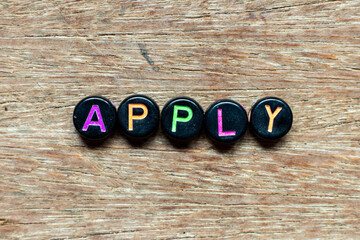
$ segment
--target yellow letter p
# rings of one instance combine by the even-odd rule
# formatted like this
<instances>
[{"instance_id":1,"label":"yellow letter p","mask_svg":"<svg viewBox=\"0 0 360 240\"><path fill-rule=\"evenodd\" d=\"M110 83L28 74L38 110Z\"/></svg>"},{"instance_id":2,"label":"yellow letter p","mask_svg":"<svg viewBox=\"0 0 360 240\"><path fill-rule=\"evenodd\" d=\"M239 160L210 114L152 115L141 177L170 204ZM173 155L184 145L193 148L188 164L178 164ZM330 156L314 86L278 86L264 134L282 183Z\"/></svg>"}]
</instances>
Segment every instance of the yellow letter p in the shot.
<instances>
[{"instance_id":1,"label":"yellow letter p","mask_svg":"<svg viewBox=\"0 0 360 240\"><path fill-rule=\"evenodd\" d=\"M128 107L128 129L129 131L133 131L133 120L141 120L145 118L148 114L148 108L143 104L129 104ZM143 110L143 113L140 115L133 115L133 109L135 108L139 108Z\"/></svg>"}]
</instances>

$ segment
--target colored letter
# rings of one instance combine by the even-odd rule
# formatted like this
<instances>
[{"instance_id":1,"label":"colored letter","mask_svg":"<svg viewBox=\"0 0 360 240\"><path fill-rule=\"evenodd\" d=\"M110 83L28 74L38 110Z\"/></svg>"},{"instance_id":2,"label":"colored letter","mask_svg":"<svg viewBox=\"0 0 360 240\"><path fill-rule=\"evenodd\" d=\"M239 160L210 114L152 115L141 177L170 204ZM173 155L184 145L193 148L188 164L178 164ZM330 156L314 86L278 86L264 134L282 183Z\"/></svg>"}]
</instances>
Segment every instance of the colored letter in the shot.
<instances>
[{"instance_id":1,"label":"colored letter","mask_svg":"<svg viewBox=\"0 0 360 240\"><path fill-rule=\"evenodd\" d=\"M186 106L174 105L173 115L172 128L172 132L176 132L176 126L177 122L186 122L190 121L193 116L193 112L191 108ZM186 118L182 118L178 117L178 111L180 110L185 111L189 114L188 115Z\"/></svg>"},{"instance_id":2,"label":"colored letter","mask_svg":"<svg viewBox=\"0 0 360 240\"><path fill-rule=\"evenodd\" d=\"M218 132L219 136L232 136L236 135L236 132L234 131L223 132L222 117L222 109L218 109Z\"/></svg>"},{"instance_id":3,"label":"colored letter","mask_svg":"<svg viewBox=\"0 0 360 240\"><path fill-rule=\"evenodd\" d=\"M269 122L268 128L268 132L272 132L273 128L273 123L275 118L279 113L282 109L282 107L278 107L273 114L271 111L271 109L269 105L265 105L266 110L270 119Z\"/></svg>"},{"instance_id":4,"label":"colored letter","mask_svg":"<svg viewBox=\"0 0 360 240\"><path fill-rule=\"evenodd\" d=\"M87 118L85 123L82 129L82 131L87 131L89 126L99 126L101 131L102 132L106 132L106 130L102 117L100 110L98 105L92 105L92 107ZM92 118L94 114L94 112L96 113L98 120L99 121L91 121Z\"/></svg>"},{"instance_id":5,"label":"colored letter","mask_svg":"<svg viewBox=\"0 0 360 240\"><path fill-rule=\"evenodd\" d=\"M141 120L145 118L148 114L148 108L143 104L129 104L128 109L128 127L129 131L132 131L133 129L133 120ZM135 108L141 108L143 111L142 115L133 115L133 109Z\"/></svg>"}]
</instances>

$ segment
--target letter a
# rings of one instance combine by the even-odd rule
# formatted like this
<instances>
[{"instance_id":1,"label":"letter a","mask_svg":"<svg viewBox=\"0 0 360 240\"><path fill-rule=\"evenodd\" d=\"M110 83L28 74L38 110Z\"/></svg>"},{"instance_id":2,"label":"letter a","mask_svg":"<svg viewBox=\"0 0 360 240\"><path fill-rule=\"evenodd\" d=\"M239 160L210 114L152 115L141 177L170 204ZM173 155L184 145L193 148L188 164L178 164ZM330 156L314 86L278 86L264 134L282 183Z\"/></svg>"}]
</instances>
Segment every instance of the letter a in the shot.
<instances>
[{"instance_id":1,"label":"letter a","mask_svg":"<svg viewBox=\"0 0 360 240\"><path fill-rule=\"evenodd\" d=\"M218 135L221 136L232 136L236 135L236 132L234 131L223 132L222 115L222 109L218 109Z\"/></svg>"},{"instance_id":2,"label":"letter a","mask_svg":"<svg viewBox=\"0 0 360 240\"><path fill-rule=\"evenodd\" d=\"M87 131L89 126L99 126L101 131L102 132L106 132L106 130L102 117L100 110L98 105L92 105L92 107L87 118L85 123L82 129L82 131ZM99 121L91 121L92 118L94 114L94 112L96 113L98 120Z\"/></svg>"},{"instance_id":3,"label":"letter a","mask_svg":"<svg viewBox=\"0 0 360 240\"><path fill-rule=\"evenodd\" d=\"M269 105L265 105L266 110L268 114L269 118L268 132L272 132L273 129L273 125L275 117L279 114L282 109L282 107L278 107L273 114Z\"/></svg>"},{"instance_id":4,"label":"letter a","mask_svg":"<svg viewBox=\"0 0 360 240\"><path fill-rule=\"evenodd\" d=\"M128 109L128 129L129 131L133 131L133 120L141 120L145 118L148 114L148 108L143 104L129 104ZM133 109L135 108L141 108L143 111L142 115L133 115Z\"/></svg>"}]
</instances>

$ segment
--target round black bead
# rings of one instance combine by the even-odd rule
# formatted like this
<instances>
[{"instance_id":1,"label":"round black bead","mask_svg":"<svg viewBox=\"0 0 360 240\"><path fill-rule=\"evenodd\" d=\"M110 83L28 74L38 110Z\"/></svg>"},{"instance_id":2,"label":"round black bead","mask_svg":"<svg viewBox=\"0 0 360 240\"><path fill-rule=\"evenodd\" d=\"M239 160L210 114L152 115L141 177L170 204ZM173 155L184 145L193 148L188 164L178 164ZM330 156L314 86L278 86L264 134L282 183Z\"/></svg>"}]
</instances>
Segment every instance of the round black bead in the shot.
<instances>
[{"instance_id":1,"label":"round black bead","mask_svg":"<svg viewBox=\"0 0 360 240\"><path fill-rule=\"evenodd\" d=\"M75 108L73 114L73 122L76 129L82 137L92 140L97 140L102 139L106 137L112 133L115 127L116 121L116 109L112 102L104 97L96 96L91 96L85 98L78 103Z\"/></svg>"},{"instance_id":2,"label":"round black bead","mask_svg":"<svg viewBox=\"0 0 360 240\"><path fill-rule=\"evenodd\" d=\"M143 95L133 95L123 100L119 106L118 111L118 119L120 128L125 135L130 138L137 139L143 139L147 138L156 132L158 128L159 124L160 113L159 108L155 101L148 97Z\"/></svg>"},{"instance_id":3,"label":"round black bead","mask_svg":"<svg viewBox=\"0 0 360 240\"><path fill-rule=\"evenodd\" d=\"M200 132L202 128L204 114L203 110L199 104L194 100L190 98L186 97L179 97L171 100L165 105L162 111L161 116L161 125L164 132L172 139L181 141L185 141L190 140L196 137Z\"/></svg>"},{"instance_id":4,"label":"round black bead","mask_svg":"<svg viewBox=\"0 0 360 240\"><path fill-rule=\"evenodd\" d=\"M254 104L249 114L250 126L253 132L258 136L262 138L271 140L278 139L284 136L288 133L291 128L293 120L293 115L291 109L287 103L280 98L272 97L267 97L259 100Z\"/></svg>"},{"instance_id":5,"label":"round black bead","mask_svg":"<svg viewBox=\"0 0 360 240\"><path fill-rule=\"evenodd\" d=\"M206 131L209 137L215 141L221 143L233 143L237 140L243 136L246 131L248 123L247 113L243 106L234 101L225 99L224 100L220 100L212 104L208 109L205 114L205 121Z\"/></svg>"}]
</instances>

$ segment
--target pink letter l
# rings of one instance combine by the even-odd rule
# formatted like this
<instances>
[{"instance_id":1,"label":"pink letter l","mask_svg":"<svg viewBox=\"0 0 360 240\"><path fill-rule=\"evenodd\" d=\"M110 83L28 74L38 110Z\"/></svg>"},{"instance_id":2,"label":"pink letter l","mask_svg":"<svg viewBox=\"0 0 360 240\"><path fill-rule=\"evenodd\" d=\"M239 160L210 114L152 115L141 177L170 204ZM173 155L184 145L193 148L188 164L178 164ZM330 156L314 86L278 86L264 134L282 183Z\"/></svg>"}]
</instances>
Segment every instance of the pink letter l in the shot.
<instances>
[{"instance_id":1,"label":"pink letter l","mask_svg":"<svg viewBox=\"0 0 360 240\"><path fill-rule=\"evenodd\" d=\"M218 109L218 132L219 136L232 136L236 135L236 132L234 131L223 132L222 117L222 109Z\"/></svg>"}]
</instances>

